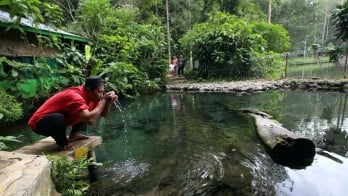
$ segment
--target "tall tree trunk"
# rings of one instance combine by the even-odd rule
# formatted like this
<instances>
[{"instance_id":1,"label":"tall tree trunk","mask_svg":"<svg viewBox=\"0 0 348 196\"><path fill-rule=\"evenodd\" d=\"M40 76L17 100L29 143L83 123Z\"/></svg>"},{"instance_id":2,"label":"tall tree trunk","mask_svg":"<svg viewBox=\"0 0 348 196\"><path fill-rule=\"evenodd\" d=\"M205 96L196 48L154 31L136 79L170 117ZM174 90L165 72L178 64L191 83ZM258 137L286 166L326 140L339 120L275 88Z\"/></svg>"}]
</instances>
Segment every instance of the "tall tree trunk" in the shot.
<instances>
[{"instance_id":1,"label":"tall tree trunk","mask_svg":"<svg viewBox=\"0 0 348 196\"><path fill-rule=\"evenodd\" d=\"M171 46L170 42L171 38L170 31L170 21L169 17L170 19L169 12L169 5L168 0L166 0L166 7L167 23L167 33L168 49L168 55L169 65L171 62Z\"/></svg>"},{"instance_id":2,"label":"tall tree trunk","mask_svg":"<svg viewBox=\"0 0 348 196\"><path fill-rule=\"evenodd\" d=\"M210 0L204 0L204 4L201 12L200 19L199 21L202 22L205 20L205 12L208 7L208 1Z\"/></svg>"},{"instance_id":3,"label":"tall tree trunk","mask_svg":"<svg viewBox=\"0 0 348 196\"><path fill-rule=\"evenodd\" d=\"M272 0L269 0L268 3L268 23L270 24L271 23L272 9Z\"/></svg>"},{"instance_id":4,"label":"tall tree trunk","mask_svg":"<svg viewBox=\"0 0 348 196\"><path fill-rule=\"evenodd\" d=\"M326 5L325 8L324 22L323 25L322 40L321 43L323 47L325 40L326 42L327 36L326 38L327 32L326 34L328 27L327 23L328 19L328 5Z\"/></svg>"}]
</instances>

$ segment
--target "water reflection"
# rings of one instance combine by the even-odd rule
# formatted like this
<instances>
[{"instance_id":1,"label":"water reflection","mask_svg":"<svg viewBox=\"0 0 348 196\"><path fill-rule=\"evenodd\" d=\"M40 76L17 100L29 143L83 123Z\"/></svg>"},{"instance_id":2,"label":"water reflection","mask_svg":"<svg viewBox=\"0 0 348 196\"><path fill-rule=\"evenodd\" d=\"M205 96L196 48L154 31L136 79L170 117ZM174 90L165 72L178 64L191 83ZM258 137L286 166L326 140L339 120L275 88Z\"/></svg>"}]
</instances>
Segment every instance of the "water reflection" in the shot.
<instances>
[{"instance_id":1,"label":"water reflection","mask_svg":"<svg viewBox=\"0 0 348 196\"><path fill-rule=\"evenodd\" d=\"M334 196L343 195L348 195L348 180L342 180L347 178L348 166L348 162L347 158L336 154L327 152L331 156L343 162L339 163L331 158L317 154L314 161L316 163L306 168L305 170L293 170L285 168L287 176L285 180L279 183L275 184L275 188L277 195L292 195L321 196L336 195Z\"/></svg>"}]
</instances>

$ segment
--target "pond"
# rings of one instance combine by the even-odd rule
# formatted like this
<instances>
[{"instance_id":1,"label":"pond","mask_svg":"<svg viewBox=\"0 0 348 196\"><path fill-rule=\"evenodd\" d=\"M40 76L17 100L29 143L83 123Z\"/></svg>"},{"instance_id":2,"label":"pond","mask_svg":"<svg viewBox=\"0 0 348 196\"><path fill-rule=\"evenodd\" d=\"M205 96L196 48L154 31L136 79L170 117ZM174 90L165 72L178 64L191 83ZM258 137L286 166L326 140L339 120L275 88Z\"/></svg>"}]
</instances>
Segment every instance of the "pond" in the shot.
<instances>
[{"instance_id":1,"label":"pond","mask_svg":"<svg viewBox=\"0 0 348 196\"><path fill-rule=\"evenodd\" d=\"M269 91L251 95L241 94L183 93L162 93L157 95L145 96L136 100L121 101L121 108L113 107L110 116L99 121L88 129L88 135L102 135L103 142L96 150L97 161L105 165L97 168L95 181L91 182L91 186L88 195L297 195L326 195L348 195L348 157L348 129L347 94L335 92L273 91ZM262 142L258 136L252 119L232 108L255 108L271 115L287 129L302 137L306 137L312 140L316 146L316 154L312 163L300 169L295 169L275 163L268 154ZM16 127L23 131L6 130L12 133L23 135L21 145L38 140L38 136L33 134L26 127ZM11 144L10 148L17 148L16 144Z\"/></svg>"}]
</instances>

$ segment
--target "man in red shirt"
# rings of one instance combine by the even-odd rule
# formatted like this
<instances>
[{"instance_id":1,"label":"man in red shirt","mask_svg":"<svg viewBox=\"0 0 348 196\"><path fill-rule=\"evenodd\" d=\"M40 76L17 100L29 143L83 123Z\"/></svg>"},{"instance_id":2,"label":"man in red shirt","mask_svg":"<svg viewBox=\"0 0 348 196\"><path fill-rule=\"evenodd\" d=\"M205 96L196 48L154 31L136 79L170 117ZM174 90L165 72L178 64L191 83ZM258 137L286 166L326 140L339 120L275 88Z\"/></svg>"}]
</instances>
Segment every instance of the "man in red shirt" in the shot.
<instances>
[{"instance_id":1,"label":"man in red shirt","mask_svg":"<svg viewBox=\"0 0 348 196\"><path fill-rule=\"evenodd\" d=\"M87 124L92 124L101 116L105 116L109 111L112 101L118 100L118 97L113 90L104 94L104 85L102 79L99 77L90 77L86 79L84 86L71 87L59 92L48 99L44 104L39 107L29 120L28 124L32 129L35 132L41 135L53 137L59 146L63 146L64 150L73 150L73 148L69 142L84 139L88 139L88 137L80 132L85 131L87 127ZM72 126L72 129L68 139L66 136L66 130L68 126Z\"/></svg>"}]
</instances>

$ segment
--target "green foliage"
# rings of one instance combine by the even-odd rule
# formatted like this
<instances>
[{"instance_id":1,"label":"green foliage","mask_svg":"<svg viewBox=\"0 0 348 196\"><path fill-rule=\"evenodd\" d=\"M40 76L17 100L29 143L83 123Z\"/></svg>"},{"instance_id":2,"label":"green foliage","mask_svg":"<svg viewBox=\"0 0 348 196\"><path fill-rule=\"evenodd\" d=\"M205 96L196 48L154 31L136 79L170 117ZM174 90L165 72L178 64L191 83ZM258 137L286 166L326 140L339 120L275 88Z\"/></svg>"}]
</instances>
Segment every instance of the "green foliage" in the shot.
<instances>
[{"instance_id":1,"label":"green foliage","mask_svg":"<svg viewBox=\"0 0 348 196\"><path fill-rule=\"evenodd\" d=\"M102 33L103 33L104 29L108 24L107 24L109 19L110 20L112 8L111 7L110 0L81 0L79 4L79 6L76 10L76 17L77 21L73 25L72 27L82 35L91 39L97 39L98 36Z\"/></svg>"},{"instance_id":2,"label":"green foliage","mask_svg":"<svg viewBox=\"0 0 348 196\"><path fill-rule=\"evenodd\" d=\"M185 48L193 51L193 57L200 61L199 68L200 76L207 79L218 78L228 78L237 79L247 77L273 76L277 74L271 72L279 70L278 65L273 65L269 62L275 63L274 59L260 57L269 54L264 51L271 52L275 50L283 51L288 45L288 37L285 30L279 26L264 24L257 25L256 22L249 24L244 20L240 19L235 16L222 13L218 13L207 22L195 25L193 29L186 34L180 41ZM278 46L269 43L275 40L278 44ZM271 66L276 66L276 68L268 68ZM260 34L263 30L267 33ZM272 38L273 35L277 37ZM259 59L263 59L261 62Z\"/></svg>"},{"instance_id":3,"label":"green foliage","mask_svg":"<svg viewBox=\"0 0 348 196\"><path fill-rule=\"evenodd\" d=\"M143 21L147 23L152 23L156 24L158 19L157 18L154 14L153 10L157 8L160 4L164 4L163 3L162 1L155 0L139 1L139 0L134 2L135 5L138 9L137 13L138 11L139 15L137 17L137 21Z\"/></svg>"},{"instance_id":4,"label":"green foliage","mask_svg":"<svg viewBox=\"0 0 348 196\"><path fill-rule=\"evenodd\" d=\"M1 119L0 117L0 122L5 122L5 123L9 122L13 122L20 119L23 115L23 112L21 104L17 102L13 96L6 94L6 92L2 89L0 87L0 98L1 96L0 103L0 113Z\"/></svg>"},{"instance_id":5,"label":"green foliage","mask_svg":"<svg viewBox=\"0 0 348 196\"><path fill-rule=\"evenodd\" d=\"M17 137L11 136L0 136L0 150L3 150L8 148L6 144L4 143L7 142L21 142L15 138ZM0 122L1 120L1 112L0 114Z\"/></svg>"},{"instance_id":6,"label":"green foliage","mask_svg":"<svg viewBox=\"0 0 348 196\"><path fill-rule=\"evenodd\" d=\"M87 72L87 60L85 56L79 51L74 47L65 47L63 52L60 54L56 56L56 59L60 65L60 69L58 71L59 75L67 79L68 80L67 85L70 86L79 85L83 82Z\"/></svg>"},{"instance_id":7,"label":"green foliage","mask_svg":"<svg viewBox=\"0 0 348 196\"><path fill-rule=\"evenodd\" d=\"M33 20L35 24L46 22L44 23L49 24L56 24L54 25L60 24L61 21L62 11L58 5L51 3L43 2L39 0L3 0L0 2L0 6L9 12L11 17L17 16L17 21L14 25L20 24L19 23L22 17L27 18Z\"/></svg>"},{"instance_id":8,"label":"green foliage","mask_svg":"<svg viewBox=\"0 0 348 196\"><path fill-rule=\"evenodd\" d=\"M88 183L82 180L77 179L79 176L92 162L91 160L86 158L78 160L70 160L65 156L46 156L52 163L51 169L51 173L53 181L56 187L56 190L64 196L80 196L85 195L89 187Z\"/></svg>"},{"instance_id":9,"label":"green foliage","mask_svg":"<svg viewBox=\"0 0 348 196\"><path fill-rule=\"evenodd\" d=\"M343 56L343 52L342 48L338 47L336 47L334 48L329 50L328 52L329 58L329 62L335 63L335 64L339 63L339 59L341 56L342 54Z\"/></svg>"},{"instance_id":10,"label":"green foliage","mask_svg":"<svg viewBox=\"0 0 348 196\"><path fill-rule=\"evenodd\" d=\"M344 41L347 41L348 39L348 1L347 1L342 5L338 5L336 10L335 11L332 16L333 22L336 28L336 36Z\"/></svg>"},{"instance_id":11,"label":"green foliage","mask_svg":"<svg viewBox=\"0 0 348 196\"><path fill-rule=\"evenodd\" d=\"M157 84L149 80L148 77L137 68L131 64L120 62L115 63L110 63L107 68L104 69L103 73L101 73L108 81L108 85L119 93L126 96L130 97L134 96L138 96L142 89L147 88L157 89L159 88Z\"/></svg>"},{"instance_id":12,"label":"green foliage","mask_svg":"<svg viewBox=\"0 0 348 196\"><path fill-rule=\"evenodd\" d=\"M269 24L265 22L262 22L258 21L256 22L252 22L251 24L252 32L261 36L262 37L260 38L265 40L265 46L264 50L267 51L272 51L277 53L281 53L285 52L289 49L290 45L290 38L287 31L280 25L274 24Z\"/></svg>"},{"instance_id":13,"label":"green foliage","mask_svg":"<svg viewBox=\"0 0 348 196\"><path fill-rule=\"evenodd\" d=\"M316 43L312 44L310 46L311 49L316 51L316 50L320 48L320 44Z\"/></svg>"},{"instance_id":14,"label":"green foliage","mask_svg":"<svg viewBox=\"0 0 348 196\"><path fill-rule=\"evenodd\" d=\"M324 13L322 13L324 9L321 9L319 4L315 1L307 0L293 0L289 1L282 1L273 7L272 12L272 23L278 24L282 24L287 31L288 31L291 38L291 46L293 50L303 49L303 41L305 40L310 44L316 41L321 39L319 32L321 32L323 25Z\"/></svg>"},{"instance_id":15,"label":"green foliage","mask_svg":"<svg viewBox=\"0 0 348 196\"><path fill-rule=\"evenodd\" d=\"M106 0L101 2L94 0L86 0L81 2L81 5L77 11L79 20L75 25L78 29L83 29L84 34L94 38L91 52L93 59L90 64L93 75L105 75L120 93L125 93L126 96L138 96L142 87L153 89L158 89L158 85L164 80L167 69L167 62L162 60L166 58L166 54L164 38L164 29L156 25L137 24L136 20L137 16L136 10L129 7L125 8L112 8L109 1ZM98 21L85 20L92 16L99 18ZM116 70L115 67L119 67L125 70ZM100 10L105 10L100 17Z\"/></svg>"},{"instance_id":16,"label":"green foliage","mask_svg":"<svg viewBox=\"0 0 348 196\"><path fill-rule=\"evenodd\" d=\"M266 53L258 54L254 53L255 56L252 58L253 64L252 62L253 66L251 68L253 73L255 73L254 77L261 78L280 78L281 74L283 73L283 69L284 67L282 61L283 63L282 55L277 54L272 52L264 52Z\"/></svg>"},{"instance_id":17,"label":"green foliage","mask_svg":"<svg viewBox=\"0 0 348 196\"><path fill-rule=\"evenodd\" d=\"M260 21L261 20L265 20L266 18L266 14L262 12L259 5L252 0L236 0L234 1L224 0L221 2L225 2L226 4L224 5L223 3L222 8L223 9L229 6L227 5L233 6L232 9L233 11L228 13L235 15L248 21L252 21L256 20ZM235 6L232 5L235 4Z\"/></svg>"},{"instance_id":18,"label":"green foliage","mask_svg":"<svg viewBox=\"0 0 348 196\"><path fill-rule=\"evenodd\" d=\"M22 84L28 83L28 80L31 79L35 80L36 88L36 93L37 97L45 96L55 90L52 86L48 83L43 82L44 76L52 76L53 72L52 68L48 65L47 60L43 58L33 59L34 63L26 63L20 62L13 60L9 60L5 57L0 57L0 80L4 83L10 84L6 89L7 93L21 99L26 98L28 93L22 88L20 88L21 83Z\"/></svg>"}]
</instances>

